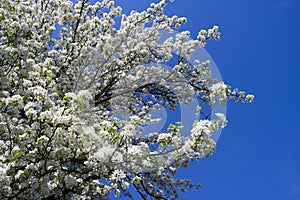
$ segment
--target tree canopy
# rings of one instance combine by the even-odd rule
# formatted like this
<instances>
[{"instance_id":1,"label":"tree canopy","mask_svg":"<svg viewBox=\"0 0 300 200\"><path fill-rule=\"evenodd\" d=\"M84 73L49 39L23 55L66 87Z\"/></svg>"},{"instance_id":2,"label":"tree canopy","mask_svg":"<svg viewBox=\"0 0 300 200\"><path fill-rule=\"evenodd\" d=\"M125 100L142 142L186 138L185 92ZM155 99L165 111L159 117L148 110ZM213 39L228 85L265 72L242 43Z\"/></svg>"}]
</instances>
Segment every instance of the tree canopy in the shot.
<instances>
[{"instance_id":1,"label":"tree canopy","mask_svg":"<svg viewBox=\"0 0 300 200\"><path fill-rule=\"evenodd\" d=\"M158 122L151 117L151 112L163 107L175 110L179 104L188 104L196 98L201 106L219 104L225 106L228 98L244 102L252 102L253 96L237 90L231 90L230 86L211 77L210 62L197 60L190 62L190 57L196 49L204 47L207 41L220 39L217 25L208 30L201 30L196 39L191 39L189 30L176 33L175 37L170 37L161 41L161 34L178 28L188 20L184 17L168 16L164 13L164 8L170 1L164 0L152 4L142 12L134 11L127 15L122 13L122 9L111 0L93 2L86 0L71 1L67 0L0 0L0 162L0 199L109 199L111 194L132 198L137 195L144 199L177 199L180 191L184 192L195 186L190 180L176 178L177 168L187 167L188 163L210 155L214 152L216 145L210 135L227 124L225 113L216 113L217 119L211 119L210 113L196 117L194 125L187 136L182 133L182 123L169 124L167 130L145 134L142 127ZM200 105L197 112L204 112Z\"/></svg>"}]
</instances>

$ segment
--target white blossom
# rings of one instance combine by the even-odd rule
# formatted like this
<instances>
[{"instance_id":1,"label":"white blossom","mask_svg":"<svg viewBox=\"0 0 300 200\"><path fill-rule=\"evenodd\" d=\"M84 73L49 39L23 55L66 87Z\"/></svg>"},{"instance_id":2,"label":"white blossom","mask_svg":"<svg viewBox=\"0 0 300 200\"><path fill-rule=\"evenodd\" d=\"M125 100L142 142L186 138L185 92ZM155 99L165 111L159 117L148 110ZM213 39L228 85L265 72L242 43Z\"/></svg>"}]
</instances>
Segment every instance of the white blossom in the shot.
<instances>
[{"instance_id":1,"label":"white blossom","mask_svg":"<svg viewBox=\"0 0 300 200\"><path fill-rule=\"evenodd\" d=\"M245 99L249 102L253 102L254 98L254 95L252 95L248 94L248 96L247 94Z\"/></svg>"},{"instance_id":2,"label":"white blossom","mask_svg":"<svg viewBox=\"0 0 300 200\"><path fill-rule=\"evenodd\" d=\"M211 101L213 105L217 102L219 102L223 105L227 104L226 103L227 97L227 87L229 87L222 82L220 82L213 84L210 88L210 95Z\"/></svg>"},{"instance_id":3,"label":"white blossom","mask_svg":"<svg viewBox=\"0 0 300 200\"><path fill-rule=\"evenodd\" d=\"M213 133L227 124L226 115L216 112L217 119L213 121L211 114L198 115L187 137L183 132L183 124L168 124L167 130L144 133L144 127L157 123L162 119L153 117L152 112L159 112L166 108L175 109L181 104L188 104L198 98L200 105L214 106L217 102L224 106L228 98L243 102L253 102L254 96L238 90L230 91L230 86L212 78L209 61L192 60L192 54L212 40L220 39L219 27L214 25L211 29L199 31L197 39L192 39L190 30L182 31L163 39L164 33L170 33L188 20L184 17L165 15L164 8L173 0L163 0L153 3L142 11L133 11L126 15L113 0L92 1L80 0L75 2L68 0L13 1L9 0L0 0L0 38L1 43L0 54L0 88L0 186L0 199L107 199L113 192L116 196L129 195L134 187L141 198L164 199L177 199L177 191L192 187L188 180L174 179L177 169L214 152L216 145L211 137Z\"/></svg>"},{"instance_id":4,"label":"white blossom","mask_svg":"<svg viewBox=\"0 0 300 200\"><path fill-rule=\"evenodd\" d=\"M224 128L227 124L228 121L227 120L225 115L223 114L225 113L215 113L215 114L218 118L218 119L221 124L221 128Z\"/></svg>"}]
</instances>

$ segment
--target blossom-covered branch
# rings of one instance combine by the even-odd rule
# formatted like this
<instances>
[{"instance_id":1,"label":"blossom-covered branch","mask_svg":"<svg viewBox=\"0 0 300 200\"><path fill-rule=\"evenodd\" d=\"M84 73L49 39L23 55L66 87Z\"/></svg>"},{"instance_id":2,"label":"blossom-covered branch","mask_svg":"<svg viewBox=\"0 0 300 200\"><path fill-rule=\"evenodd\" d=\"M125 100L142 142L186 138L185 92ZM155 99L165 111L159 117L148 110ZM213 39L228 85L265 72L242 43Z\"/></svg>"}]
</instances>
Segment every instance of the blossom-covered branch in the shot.
<instances>
[{"instance_id":1,"label":"blossom-covered branch","mask_svg":"<svg viewBox=\"0 0 300 200\"><path fill-rule=\"evenodd\" d=\"M253 102L253 95L247 95L243 92L233 91L223 82L212 78L209 66L211 62L197 60L189 62L191 56L198 48L202 48L210 40L220 40L220 34L217 25L207 31L202 29L196 39L191 39L189 31L178 32L175 37L169 37L161 41L162 32L171 32L187 21L186 17L168 16L164 13L164 7L171 1L165 0L151 4L144 12L133 11L128 15L122 13L122 9L111 0L104 0L93 3L87 0L26 0L22 1L0 0L0 183L0 199L108 199L111 194L133 198L131 185L143 199L177 199L180 191L184 192L195 186L188 180L175 178L178 167L187 167L188 163L212 154L217 146L211 137L212 133L225 126L227 122L224 113L216 113L216 119L211 118L211 113L206 114L199 107L200 116L196 118L192 129L186 137L181 124L169 124L166 130L146 134L142 128L158 121L151 116L151 111L156 111L163 107L175 110L179 104L189 104L193 99L198 99L201 105L226 104L228 97L243 102Z\"/></svg>"}]
</instances>

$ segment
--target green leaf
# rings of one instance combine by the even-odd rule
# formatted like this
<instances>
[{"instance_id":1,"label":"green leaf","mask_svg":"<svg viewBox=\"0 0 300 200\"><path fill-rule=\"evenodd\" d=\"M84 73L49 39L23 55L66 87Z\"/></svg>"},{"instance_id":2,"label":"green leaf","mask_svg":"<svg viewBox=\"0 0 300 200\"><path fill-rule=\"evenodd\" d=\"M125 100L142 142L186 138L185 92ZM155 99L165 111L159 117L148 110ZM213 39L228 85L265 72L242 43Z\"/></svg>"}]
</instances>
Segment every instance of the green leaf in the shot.
<instances>
[{"instance_id":1,"label":"green leaf","mask_svg":"<svg viewBox=\"0 0 300 200\"><path fill-rule=\"evenodd\" d=\"M19 151L12 157L11 161L15 161L16 160L25 154L23 151Z\"/></svg>"}]
</instances>

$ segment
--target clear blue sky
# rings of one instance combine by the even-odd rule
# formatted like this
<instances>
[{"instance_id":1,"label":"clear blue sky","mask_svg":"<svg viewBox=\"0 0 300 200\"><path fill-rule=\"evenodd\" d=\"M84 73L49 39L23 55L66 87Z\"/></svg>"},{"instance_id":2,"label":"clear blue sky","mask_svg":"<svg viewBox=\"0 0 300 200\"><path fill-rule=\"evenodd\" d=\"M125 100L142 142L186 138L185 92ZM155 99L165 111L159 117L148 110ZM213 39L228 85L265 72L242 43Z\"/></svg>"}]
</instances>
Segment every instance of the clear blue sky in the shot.
<instances>
[{"instance_id":1,"label":"clear blue sky","mask_svg":"<svg viewBox=\"0 0 300 200\"><path fill-rule=\"evenodd\" d=\"M201 28L209 28L215 24L219 26L223 38L218 42L209 42L207 50L213 58L222 74L224 82L233 86L254 93L256 97L254 104L245 104L229 103L227 112L229 125L223 132L218 142L218 147L216 153L208 159L204 159L191 165L189 169L180 171L180 175L191 178L195 182L200 182L204 186L198 191L191 191L185 197L189 200L199 199L208 200L300 200L300 194L300 132L298 127L300 107L300 84L297 80L300 76L299 52L300 44L299 34L300 28L300 0L174 0L176 1L167 7L167 13L188 17L188 23L182 28L191 30L194 37ZM128 10L145 8L153 0L115 0Z\"/></svg>"}]
</instances>

